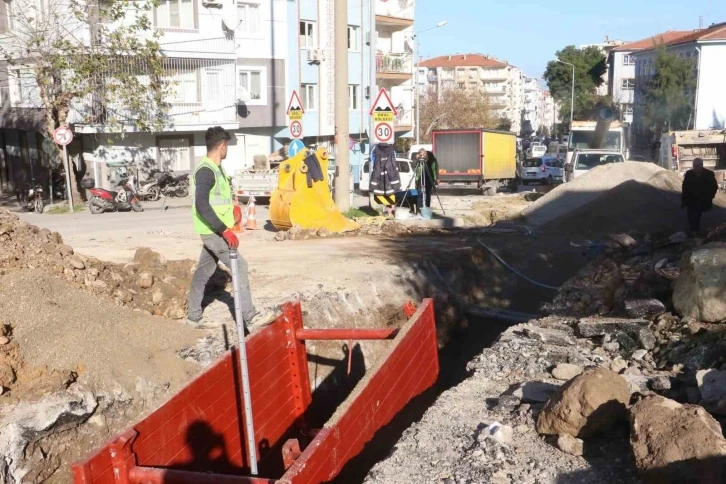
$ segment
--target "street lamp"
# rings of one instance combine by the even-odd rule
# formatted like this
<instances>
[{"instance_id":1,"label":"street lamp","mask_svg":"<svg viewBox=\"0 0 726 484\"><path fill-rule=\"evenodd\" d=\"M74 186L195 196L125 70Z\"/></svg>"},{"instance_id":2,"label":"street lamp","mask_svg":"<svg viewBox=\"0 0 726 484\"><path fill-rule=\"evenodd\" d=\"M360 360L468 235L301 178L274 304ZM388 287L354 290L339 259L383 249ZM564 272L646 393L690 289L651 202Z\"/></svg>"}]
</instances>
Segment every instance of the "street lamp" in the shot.
<instances>
[{"instance_id":1,"label":"street lamp","mask_svg":"<svg viewBox=\"0 0 726 484\"><path fill-rule=\"evenodd\" d=\"M444 20L436 24L435 26L425 29L413 34L412 39L414 44L413 47L414 64L415 72L414 79L416 95L416 145L420 144L420 98L419 77L418 58L417 37L422 33L442 27L446 25L447 21Z\"/></svg>"},{"instance_id":2,"label":"street lamp","mask_svg":"<svg viewBox=\"0 0 726 484\"><path fill-rule=\"evenodd\" d=\"M572 128L574 108L575 76L575 67L573 64L563 61L556 59L556 62L559 62L568 65L572 67L572 76L571 99L571 104L570 125L570 131Z\"/></svg>"}]
</instances>

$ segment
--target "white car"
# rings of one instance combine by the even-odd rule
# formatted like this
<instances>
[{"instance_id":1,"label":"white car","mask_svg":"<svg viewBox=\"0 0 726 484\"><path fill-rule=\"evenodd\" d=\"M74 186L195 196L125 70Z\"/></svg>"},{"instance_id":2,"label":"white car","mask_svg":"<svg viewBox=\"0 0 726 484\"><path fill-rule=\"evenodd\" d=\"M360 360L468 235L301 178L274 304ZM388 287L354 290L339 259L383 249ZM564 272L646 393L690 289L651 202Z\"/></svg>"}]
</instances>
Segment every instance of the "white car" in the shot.
<instances>
[{"instance_id":1,"label":"white car","mask_svg":"<svg viewBox=\"0 0 726 484\"><path fill-rule=\"evenodd\" d=\"M625 162L625 159L621 153L616 151L576 150L573 154L571 163L567 164L565 168L565 181L571 181L581 176L597 166L613 163Z\"/></svg>"},{"instance_id":2,"label":"white car","mask_svg":"<svg viewBox=\"0 0 726 484\"><path fill-rule=\"evenodd\" d=\"M528 158L540 158L547 153L547 147L546 147L540 143L533 143L527 151L525 156Z\"/></svg>"},{"instance_id":3,"label":"white car","mask_svg":"<svg viewBox=\"0 0 726 484\"><path fill-rule=\"evenodd\" d=\"M411 160L403 157L397 157L399 172L401 183L401 194L407 190L407 196L412 195L411 191L415 191L416 187L415 185L413 163ZM371 208L377 208L378 206L374 199L374 195L370 190L370 182L371 168L370 159L366 158L360 173L359 186L359 190L363 196L368 196ZM400 201L397 195L397 205Z\"/></svg>"},{"instance_id":4,"label":"white car","mask_svg":"<svg viewBox=\"0 0 726 484\"><path fill-rule=\"evenodd\" d=\"M545 184L549 184L557 182L562 182L564 173L562 161L555 156L547 155L540 158L533 158L524 160L519 167L519 177L523 185L527 185L531 182L535 182Z\"/></svg>"}]
</instances>

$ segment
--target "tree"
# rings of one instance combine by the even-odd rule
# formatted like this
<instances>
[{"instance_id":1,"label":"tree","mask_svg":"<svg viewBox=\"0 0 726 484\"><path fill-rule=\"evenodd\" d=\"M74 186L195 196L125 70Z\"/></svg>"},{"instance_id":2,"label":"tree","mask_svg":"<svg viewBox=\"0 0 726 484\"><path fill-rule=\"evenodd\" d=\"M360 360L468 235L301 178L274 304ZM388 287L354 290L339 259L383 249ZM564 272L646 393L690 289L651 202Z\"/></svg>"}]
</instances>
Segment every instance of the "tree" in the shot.
<instances>
[{"instance_id":1,"label":"tree","mask_svg":"<svg viewBox=\"0 0 726 484\"><path fill-rule=\"evenodd\" d=\"M575 90L574 119L589 119L602 101L601 96L597 95L596 90L603 82L602 76L607 72L606 56L596 47L590 47L579 49L571 45L555 53L558 60L575 65ZM544 78L553 97L560 105L560 116L564 119L569 119L570 113L572 86L572 67L568 65L553 60L548 63Z\"/></svg>"},{"instance_id":2,"label":"tree","mask_svg":"<svg viewBox=\"0 0 726 484\"><path fill-rule=\"evenodd\" d=\"M429 143L431 139L431 133L432 129L496 128L499 122L499 117L497 110L504 107L493 103L489 95L478 90L472 90L452 88L446 89L441 93L429 92L421 97L421 110L420 114L421 126L421 137L423 141Z\"/></svg>"},{"instance_id":3,"label":"tree","mask_svg":"<svg viewBox=\"0 0 726 484\"><path fill-rule=\"evenodd\" d=\"M509 119L504 117L500 117L497 122L497 125L495 129L502 131L510 131L512 126L512 121Z\"/></svg>"},{"instance_id":4,"label":"tree","mask_svg":"<svg viewBox=\"0 0 726 484\"><path fill-rule=\"evenodd\" d=\"M656 139L660 139L662 131L687 129L693 112L693 96L692 91L695 87L696 81L693 73L694 65L692 59L682 58L670 53L661 45L657 49L654 61L655 75L638 91L645 99L645 112L644 121L655 135Z\"/></svg>"},{"instance_id":5,"label":"tree","mask_svg":"<svg viewBox=\"0 0 726 484\"><path fill-rule=\"evenodd\" d=\"M40 2L29 0L13 0L8 16L9 32L0 36L0 60L8 63L17 80L19 91L24 101L30 100L29 94L37 93L40 108L44 108L43 132L51 139L55 128L67 125L72 113L76 122L103 127L108 132L124 126L147 131L161 128L164 124L167 106L164 100L169 95L169 83L165 78L165 68L157 33L152 29L151 14L155 0L47 0ZM76 169L70 169L72 198L77 198ZM62 160L62 147L56 146L58 154Z\"/></svg>"}]
</instances>

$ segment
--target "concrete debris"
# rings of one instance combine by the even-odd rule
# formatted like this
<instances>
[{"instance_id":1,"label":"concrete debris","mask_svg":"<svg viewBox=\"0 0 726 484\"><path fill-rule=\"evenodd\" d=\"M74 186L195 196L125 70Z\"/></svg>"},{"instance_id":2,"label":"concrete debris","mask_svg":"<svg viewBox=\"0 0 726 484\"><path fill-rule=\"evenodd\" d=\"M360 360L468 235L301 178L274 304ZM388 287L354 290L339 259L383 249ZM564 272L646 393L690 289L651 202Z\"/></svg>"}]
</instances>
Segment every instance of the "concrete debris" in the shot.
<instances>
[{"instance_id":1,"label":"concrete debris","mask_svg":"<svg viewBox=\"0 0 726 484\"><path fill-rule=\"evenodd\" d=\"M524 402L537 403L547 402L554 393L560 388L559 385L543 382L535 381L530 382L526 382L519 385L513 390L512 395L513 396Z\"/></svg>"},{"instance_id":2,"label":"concrete debris","mask_svg":"<svg viewBox=\"0 0 726 484\"><path fill-rule=\"evenodd\" d=\"M726 283L726 243L718 242L704 245L683 256L681 273L675 283L673 295L673 302L675 307L681 315L712 323L726 321L726 297L724 297L724 290Z\"/></svg>"},{"instance_id":3,"label":"concrete debris","mask_svg":"<svg viewBox=\"0 0 726 484\"><path fill-rule=\"evenodd\" d=\"M568 454L575 456L582 456L584 452L584 441L580 439L573 437L568 434L560 434L557 439L557 447L562 451Z\"/></svg>"},{"instance_id":4,"label":"concrete debris","mask_svg":"<svg viewBox=\"0 0 726 484\"><path fill-rule=\"evenodd\" d=\"M637 334L641 329L649 327L649 321L641 319L636 320L616 318L584 318L579 321L577 325L578 331L580 335L587 338L609 334L626 333Z\"/></svg>"},{"instance_id":5,"label":"concrete debris","mask_svg":"<svg viewBox=\"0 0 726 484\"><path fill-rule=\"evenodd\" d=\"M493 440L503 445L511 445L513 442L513 428L510 426L502 424L498 422L493 423L485 426L481 431L479 438L484 438Z\"/></svg>"},{"instance_id":6,"label":"concrete debris","mask_svg":"<svg viewBox=\"0 0 726 484\"><path fill-rule=\"evenodd\" d=\"M696 373L696 380L701 396L701 401L708 403L715 402L721 400L726 400L726 371L713 369L706 370L701 370Z\"/></svg>"},{"instance_id":7,"label":"concrete debris","mask_svg":"<svg viewBox=\"0 0 726 484\"><path fill-rule=\"evenodd\" d=\"M552 376L558 380L567 381L581 374L583 370L580 366L572 364L566 363L561 363L556 366L552 371Z\"/></svg>"},{"instance_id":8,"label":"concrete debris","mask_svg":"<svg viewBox=\"0 0 726 484\"><path fill-rule=\"evenodd\" d=\"M538 433L551 435L568 434L574 437L585 438L608 430L614 426L617 421L623 419L626 415L626 410L630 397L627 383L623 378L608 370L601 368L596 368L585 372L567 383L552 397L539 415L536 428Z\"/></svg>"},{"instance_id":9,"label":"concrete debris","mask_svg":"<svg viewBox=\"0 0 726 484\"><path fill-rule=\"evenodd\" d=\"M544 343L560 346L568 346L574 344L574 339L570 333L559 329L554 329L539 327L531 327L529 326L524 328L524 334L533 339L535 339Z\"/></svg>"},{"instance_id":10,"label":"concrete debris","mask_svg":"<svg viewBox=\"0 0 726 484\"><path fill-rule=\"evenodd\" d=\"M667 310L664 304L660 300L653 298L648 299L630 299L625 301L625 309L630 318L649 318L663 313Z\"/></svg>"},{"instance_id":11,"label":"concrete debris","mask_svg":"<svg viewBox=\"0 0 726 484\"><path fill-rule=\"evenodd\" d=\"M676 401L659 396L644 398L630 409L631 435L630 439L636 464L645 482L656 484L677 484L695 482L706 484L722 483L726 481L726 441L723 437L720 424L701 407L680 404Z\"/></svg>"}]
</instances>

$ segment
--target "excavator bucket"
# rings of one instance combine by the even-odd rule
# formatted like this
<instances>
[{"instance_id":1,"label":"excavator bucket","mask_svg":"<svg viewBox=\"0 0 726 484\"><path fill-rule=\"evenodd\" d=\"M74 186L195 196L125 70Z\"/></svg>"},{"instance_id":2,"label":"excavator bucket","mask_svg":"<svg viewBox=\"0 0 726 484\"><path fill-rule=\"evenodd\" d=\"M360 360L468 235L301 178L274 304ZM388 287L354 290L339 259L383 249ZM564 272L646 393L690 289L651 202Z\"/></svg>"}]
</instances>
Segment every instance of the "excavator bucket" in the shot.
<instances>
[{"instance_id":1,"label":"excavator bucket","mask_svg":"<svg viewBox=\"0 0 726 484\"><path fill-rule=\"evenodd\" d=\"M328 163L328 152L324 149L320 149L314 152L305 148L295 156L285 161L280 164L279 177L277 189L273 193L270 200L270 218L273 225L279 230L287 230L294 226L299 226L304 229L318 229L325 228L332 232L337 233L355 230L361 227L357 223L343 216L335 205L329 189L327 169Z\"/></svg>"}]
</instances>

